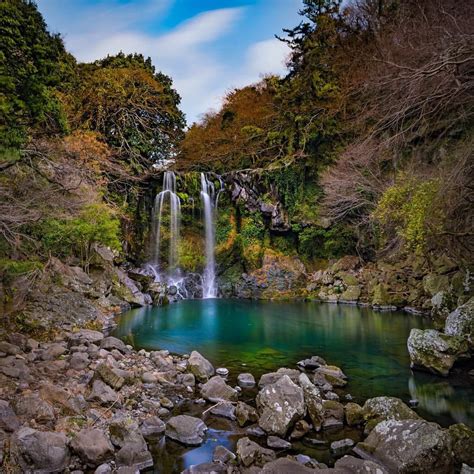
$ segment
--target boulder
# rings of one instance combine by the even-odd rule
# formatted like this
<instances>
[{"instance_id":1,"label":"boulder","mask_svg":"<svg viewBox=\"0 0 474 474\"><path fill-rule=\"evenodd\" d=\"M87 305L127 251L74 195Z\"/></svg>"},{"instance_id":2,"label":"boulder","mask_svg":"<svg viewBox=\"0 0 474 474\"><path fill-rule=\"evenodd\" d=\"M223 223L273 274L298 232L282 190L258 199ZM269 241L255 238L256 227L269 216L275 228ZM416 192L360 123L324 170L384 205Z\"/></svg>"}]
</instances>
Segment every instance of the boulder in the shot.
<instances>
[{"instance_id":1,"label":"boulder","mask_svg":"<svg viewBox=\"0 0 474 474\"><path fill-rule=\"evenodd\" d=\"M232 461L236 459L236 455L226 448L226 447L219 445L214 449L213 456L213 462L227 463Z\"/></svg>"},{"instance_id":2,"label":"boulder","mask_svg":"<svg viewBox=\"0 0 474 474\"><path fill-rule=\"evenodd\" d=\"M186 415L180 415L171 418L167 423L165 432L166 436L187 446L198 446L203 443L205 433L207 428L203 421L198 418Z\"/></svg>"},{"instance_id":3,"label":"boulder","mask_svg":"<svg viewBox=\"0 0 474 474\"><path fill-rule=\"evenodd\" d=\"M106 337L101 341L100 346L103 349L111 351L115 349L121 352L122 354L126 354L130 352L130 351L127 347L124 342L117 338L111 336L107 337Z\"/></svg>"},{"instance_id":4,"label":"boulder","mask_svg":"<svg viewBox=\"0 0 474 474\"><path fill-rule=\"evenodd\" d=\"M276 449L288 449L292 447L291 443L281 438L274 436L268 436L267 441L267 445L269 448Z\"/></svg>"},{"instance_id":5,"label":"boulder","mask_svg":"<svg viewBox=\"0 0 474 474\"><path fill-rule=\"evenodd\" d=\"M82 329L72 333L68 335L68 341L70 346L78 346L82 344L96 344L104 339L104 334L98 331L86 329Z\"/></svg>"},{"instance_id":6,"label":"boulder","mask_svg":"<svg viewBox=\"0 0 474 474\"><path fill-rule=\"evenodd\" d=\"M286 375L296 384L298 382L300 371L294 369L284 368L280 368L275 372L269 373L262 375L259 381L258 386L263 387L270 384L273 384Z\"/></svg>"},{"instance_id":7,"label":"boulder","mask_svg":"<svg viewBox=\"0 0 474 474\"><path fill-rule=\"evenodd\" d=\"M164 432L166 427L165 423L159 418L157 416L153 416L146 419L141 423L140 430L143 437L148 440L153 439L159 438Z\"/></svg>"},{"instance_id":8,"label":"boulder","mask_svg":"<svg viewBox=\"0 0 474 474\"><path fill-rule=\"evenodd\" d=\"M71 356L69 360L69 364L71 368L78 371L83 370L87 368L90 362L89 356L86 353L82 352L76 352L71 355Z\"/></svg>"},{"instance_id":9,"label":"boulder","mask_svg":"<svg viewBox=\"0 0 474 474\"><path fill-rule=\"evenodd\" d=\"M125 378L122 376L120 371L109 366L105 363L102 363L96 368L94 376L100 379L115 390L119 390L123 386L125 382Z\"/></svg>"},{"instance_id":10,"label":"boulder","mask_svg":"<svg viewBox=\"0 0 474 474\"><path fill-rule=\"evenodd\" d=\"M420 419L419 415L402 402L399 398L382 396L369 399L366 401L362 409L362 413L365 421L367 422L367 426L366 430L369 431L381 421L393 419L396 420L401 420Z\"/></svg>"},{"instance_id":11,"label":"boulder","mask_svg":"<svg viewBox=\"0 0 474 474\"><path fill-rule=\"evenodd\" d=\"M449 314L455 307L455 303L456 299L451 292L440 291L434 295L431 299L431 318L434 323L434 328L441 330L445 327L445 322Z\"/></svg>"},{"instance_id":12,"label":"boulder","mask_svg":"<svg viewBox=\"0 0 474 474\"><path fill-rule=\"evenodd\" d=\"M12 432L19 428L20 422L15 413L8 402L4 400L0 400L0 429L8 432Z\"/></svg>"},{"instance_id":13,"label":"boulder","mask_svg":"<svg viewBox=\"0 0 474 474\"><path fill-rule=\"evenodd\" d=\"M238 375L237 380L238 385L243 388L250 388L256 385L255 379L253 375L249 373L242 373Z\"/></svg>"},{"instance_id":14,"label":"boulder","mask_svg":"<svg viewBox=\"0 0 474 474\"><path fill-rule=\"evenodd\" d=\"M249 423L254 423L258 421L258 414L255 408L243 402L238 402L236 406L235 413L238 424L242 427Z\"/></svg>"},{"instance_id":15,"label":"boulder","mask_svg":"<svg viewBox=\"0 0 474 474\"><path fill-rule=\"evenodd\" d=\"M43 431L38 431L32 428L24 427L15 432L11 440L11 447L10 451L11 457L10 463L14 460L19 467L25 472L63 472L69 464L70 455L67 445L67 437L62 433Z\"/></svg>"},{"instance_id":16,"label":"boulder","mask_svg":"<svg viewBox=\"0 0 474 474\"><path fill-rule=\"evenodd\" d=\"M433 296L440 291L444 291L449 289L449 277L446 275L439 275L433 273L426 275L423 279L423 288L425 292L431 296Z\"/></svg>"},{"instance_id":17,"label":"boulder","mask_svg":"<svg viewBox=\"0 0 474 474\"><path fill-rule=\"evenodd\" d=\"M228 474L228 469L226 465L219 462L207 462L199 464L195 465L192 465L188 468L184 470L181 474Z\"/></svg>"},{"instance_id":18,"label":"boulder","mask_svg":"<svg viewBox=\"0 0 474 474\"><path fill-rule=\"evenodd\" d=\"M235 409L236 411L234 404L230 402L219 402L214 406L210 409L209 413L210 413L215 416L227 418L231 420L236 420Z\"/></svg>"},{"instance_id":19,"label":"boulder","mask_svg":"<svg viewBox=\"0 0 474 474\"><path fill-rule=\"evenodd\" d=\"M338 474L388 474L388 471L384 467L377 463L369 460L365 460L351 456L347 455L337 461L336 460L334 472Z\"/></svg>"},{"instance_id":20,"label":"boulder","mask_svg":"<svg viewBox=\"0 0 474 474\"><path fill-rule=\"evenodd\" d=\"M448 432L451 438L454 461L457 467L459 467L463 464L466 464L470 466L474 466L474 431L464 424L462 423L450 425Z\"/></svg>"},{"instance_id":21,"label":"boulder","mask_svg":"<svg viewBox=\"0 0 474 474\"><path fill-rule=\"evenodd\" d=\"M128 442L122 446L116 455L116 462L119 467L122 466L133 468L132 472L138 472L149 467L153 466L153 461L151 453L148 450L146 445L138 442Z\"/></svg>"},{"instance_id":22,"label":"boulder","mask_svg":"<svg viewBox=\"0 0 474 474\"><path fill-rule=\"evenodd\" d=\"M296 422L292 431L290 435L290 439L300 439L304 437L311 429L311 425L305 420L301 419Z\"/></svg>"},{"instance_id":23,"label":"boulder","mask_svg":"<svg viewBox=\"0 0 474 474\"><path fill-rule=\"evenodd\" d=\"M313 469L302 464L295 460L288 458L280 458L264 465L262 470L259 472L262 474L308 474L318 472L317 470Z\"/></svg>"},{"instance_id":24,"label":"boulder","mask_svg":"<svg viewBox=\"0 0 474 474\"><path fill-rule=\"evenodd\" d=\"M55 420L55 413L52 405L41 398L38 393L28 393L20 396L15 402L15 411L22 416L29 420L33 419L39 423L46 423Z\"/></svg>"},{"instance_id":25,"label":"boulder","mask_svg":"<svg viewBox=\"0 0 474 474\"><path fill-rule=\"evenodd\" d=\"M452 472L451 439L448 432L440 428L439 425L422 420L392 420L381 421L371 432L366 440L354 449L357 454L366 459L374 460L384 466L389 472L408 473L420 473L441 474Z\"/></svg>"},{"instance_id":26,"label":"boulder","mask_svg":"<svg viewBox=\"0 0 474 474\"><path fill-rule=\"evenodd\" d=\"M298 367L306 371L312 371L322 366L323 366L327 365L325 360L322 358L318 356L311 356L313 357L307 359L301 360L297 363Z\"/></svg>"},{"instance_id":27,"label":"boulder","mask_svg":"<svg viewBox=\"0 0 474 474\"><path fill-rule=\"evenodd\" d=\"M0 341L0 352L2 352L5 354L9 355L13 355L13 356L21 353L22 352L20 348L18 346L5 341Z\"/></svg>"},{"instance_id":28,"label":"boulder","mask_svg":"<svg viewBox=\"0 0 474 474\"><path fill-rule=\"evenodd\" d=\"M345 405L344 407L345 419L348 426L356 426L362 424L364 421L364 413L363 409L360 405L356 403L350 402Z\"/></svg>"},{"instance_id":29,"label":"boulder","mask_svg":"<svg viewBox=\"0 0 474 474\"><path fill-rule=\"evenodd\" d=\"M466 303L458 308L448 315L445 325L445 332L447 335L460 337L466 339L471 350L474 350L474 296Z\"/></svg>"},{"instance_id":30,"label":"boulder","mask_svg":"<svg viewBox=\"0 0 474 474\"><path fill-rule=\"evenodd\" d=\"M313 424L315 431L319 431L322 425L324 417L324 411L321 394L318 388L311 382L306 374L302 373L299 377L299 383L303 391L304 399L305 404L309 415Z\"/></svg>"},{"instance_id":31,"label":"boulder","mask_svg":"<svg viewBox=\"0 0 474 474\"><path fill-rule=\"evenodd\" d=\"M201 390L201 394L203 398L211 402L215 403L223 401L237 401L238 397L238 392L233 388L226 384L223 378L219 376L214 376L207 382L202 386Z\"/></svg>"},{"instance_id":32,"label":"boulder","mask_svg":"<svg viewBox=\"0 0 474 474\"><path fill-rule=\"evenodd\" d=\"M330 448L332 455L338 457L342 456L347 453L351 450L355 443L352 439L348 438L343 439L335 441L331 443Z\"/></svg>"},{"instance_id":33,"label":"boulder","mask_svg":"<svg viewBox=\"0 0 474 474\"><path fill-rule=\"evenodd\" d=\"M83 398L75 397L70 393L60 386L54 385L48 382L43 382L40 387L40 394L41 398L55 406L59 406L65 414L77 415L82 413L84 408L84 402Z\"/></svg>"},{"instance_id":34,"label":"boulder","mask_svg":"<svg viewBox=\"0 0 474 474\"><path fill-rule=\"evenodd\" d=\"M96 379L93 383L92 391L87 399L91 401L95 401L103 405L108 405L116 402L119 397L117 393L110 387L101 380Z\"/></svg>"},{"instance_id":35,"label":"boulder","mask_svg":"<svg viewBox=\"0 0 474 474\"><path fill-rule=\"evenodd\" d=\"M262 467L267 463L274 460L276 457L274 451L262 447L248 438L245 437L238 440L237 445L236 451L238 460L244 467L248 467L252 465Z\"/></svg>"},{"instance_id":36,"label":"boulder","mask_svg":"<svg viewBox=\"0 0 474 474\"><path fill-rule=\"evenodd\" d=\"M280 436L285 436L288 430L296 421L304 416L306 411L304 401L303 390L293 382L288 375L285 375L274 383L265 386L258 394L256 399L257 407L260 413L259 426L268 433Z\"/></svg>"},{"instance_id":37,"label":"boulder","mask_svg":"<svg viewBox=\"0 0 474 474\"><path fill-rule=\"evenodd\" d=\"M315 377L321 374L330 385L337 387L344 387L347 383L347 377L344 373L339 367L327 365L328 366L321 366L314 371Z\"/></svg>"},{"instance_id":38,"label":"boulder","mask_svg":"<svg viewBox=\"0 0 474 474\"><path fill-rule=\"evenodd\" d=\"M112 458L114 449L109 439L103 431L99 429L88 428L84 428L73 438L70 444L71 448L88 466L95 467Z\"/></svg>"},{"instance_id":39,"label":"boulder","mask_svg":"<svg viewBox=\"0 0 474 474\"><path fill-rule=\"evenodd\" d=\"M466 340L460 337L444 334L432 329L423 330L417 329L412 329L407 342L408 351L410 355L411 363L411 368L423 369L438 375L447 376L454 363L458 358L467 354L468 350L468 345Z\"/></svg>"},{"instance_id":40,"label":"boulder","mask_svg":"<svg viewBox=\"0 0 474 474\"><path fill-rule=\"evenodd\" d=\"M340 402L331 400L323 400L324 418L322 427L325 429L340 427L342 427L344 422L344 407Z\"/></svg>"},{"instance_id":41,"label":"boulder","mask_svg":"<svg viewBox=\"0 0 474 474\"><path fill-rule=\"evenodd\" d=\"M215 372L214 366L197 351L193 351L190 356L188 360L188 368L200 382L208 382L209 378L213 376Z\"/></svg>"}]
</instances>

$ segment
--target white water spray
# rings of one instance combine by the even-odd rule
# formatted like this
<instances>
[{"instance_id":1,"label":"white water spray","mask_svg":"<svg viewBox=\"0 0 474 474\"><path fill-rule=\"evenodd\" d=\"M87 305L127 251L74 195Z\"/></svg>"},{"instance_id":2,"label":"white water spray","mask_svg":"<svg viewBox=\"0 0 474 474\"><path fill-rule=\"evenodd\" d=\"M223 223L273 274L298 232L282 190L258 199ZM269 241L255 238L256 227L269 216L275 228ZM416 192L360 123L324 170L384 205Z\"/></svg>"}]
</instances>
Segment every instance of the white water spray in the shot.
<instances>
[{"instance_id":1,"label":"white water spray","mask_svg":"<svg viewBox=\"0 0 474 474\"><path fill-rule=\"evenodd\" d=\"M204 173L201 173L201 195L204 211L205 243L205 254L206 262L203 275L203 298L213 298L217 297L215 254L215 188L213 183L208 179Z\"/></svg>"},{"instance_id":2,"label":"white water spray","mask_svg":"<svg viewBox=\"0 0 474 474\"><path fill-rule=\"evenodd\" d=\"M165 206L169 205L169 242L168 265L168 275L179 275L178 260L178 251L180 232L181 204L178 196L176 193L176 178L173 172L168 171L164 173L162 190L156 197L153 212L153 225L152 240L153 244L152 249L151 262L154 267L155 275L159 275L160 270L160 251L162 236L162 231L163 211Z\"/></svg>"}]
</instances>

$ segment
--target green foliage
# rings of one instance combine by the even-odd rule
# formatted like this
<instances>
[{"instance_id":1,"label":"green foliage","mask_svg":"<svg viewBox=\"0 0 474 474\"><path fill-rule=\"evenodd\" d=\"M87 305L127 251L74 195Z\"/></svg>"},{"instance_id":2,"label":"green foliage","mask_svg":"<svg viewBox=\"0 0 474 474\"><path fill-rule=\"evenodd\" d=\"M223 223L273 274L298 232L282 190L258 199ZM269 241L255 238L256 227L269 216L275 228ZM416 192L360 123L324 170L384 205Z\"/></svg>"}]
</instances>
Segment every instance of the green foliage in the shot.
<instances>
[{"instance_id":1,"label":"green foliage","mask_svg":"<svg viewBox=\"0 0 474 474\"><path fill-rule=\"evenodd\" d=\"M426 249L430 232L439 226L442 216L435 206L435 199L438 193L440 184L439 180L433 179L419 182L415 178L410 179L407 175L403 174L398 177L397 183L386 190L378 203L373 216L380 224L385 237L389 238L394 232L404 241L406 248L419 254Z\"/></svg>"},{"instance_id":2,"label":"green foliage","mask_svg":"<svg viewBox=\"0 0 474 474\"><path fill-rule=\"evenodd\" d=\"M180 268L186 272L197 272L201 271L204 267L205 263L205 259L203 250L200 244L199 240L184 237L181 239L178 251L179 253L179 264Z\"/></svg>"},{"instance_id":3,"label":"green foliage","mask_svg":"<svg viewBox=\"0 0 474 474\"><path fill-rule=\"evenodd\" d=\"M246 246L253 244L262 240L264 235L265 227L260 213L254 213L243 217L241 220L240 233L243 245Z\"/></svg>"},{"instance_id":4,"label":"green foliage","mask_svg":"<svg viewBox=\"0 0 474 474\"><path fill-rule=\"evenodd\" d=\"M216 244L219 245L225 243L228 239L231 232L233 228L231 220L231 215L229 210L223 210L218 213L216 224L215 234L216 240Z\"/></svg>"},{"instance_id":5,"label":"green foliage","mask_svg":"<svg viewBox=\"0 0 474 474\"><path fill-rule=\"evenodd\" d=\"M29 127L34 127L37 132L45 133L64 132L67 127L57 91L64 90L74 77L75 61L65 50L60 36L50 34L42 17L34 2L20 0L3 0L0 4L0 141L3 149L16 149L24 143L27 137Z\"/></svg>"},{"instance_id":6,"label":"green foliage","mask_svg":"<svg viewBox=\"0 0 474 474\"><path fill-rule=\"evenodd\" d=\"M117 251L121 250L120 235L120 222L110 208L104 204L91 204L84 208L77 217L66 219L60 219L50 218L41 223L37 231L40 239L45 250L59 257L64 257L75 256L80 258L83 265L87 265L91 256L92 244L97 243L107 246Z\"/></svg>"},{"instance_id":7,"label":"green foliage","mask_svg":"<svg viewBox=\"0 0 474 474\"><path fill-rule=\"evenodd\" d=\"M299 253L308 259L322 258L326 259L333 258L338 258L354 252L355 246L355 238L350 229L338 225L328 229L310 226L305 228L299 235Z\"/></svg>"},{"instance_id":8,"label":"green foliage","mask_svg":"<svg viewBox=\"0 0 474 474\"><path fill-rule=\"evenodd\" d=\"M44 266L39 260L17 260L2 258L0 261L0 274L4 282L7 283L18 277L33 273L34 272L43 270Z\"/></svg>"}]
</instances>

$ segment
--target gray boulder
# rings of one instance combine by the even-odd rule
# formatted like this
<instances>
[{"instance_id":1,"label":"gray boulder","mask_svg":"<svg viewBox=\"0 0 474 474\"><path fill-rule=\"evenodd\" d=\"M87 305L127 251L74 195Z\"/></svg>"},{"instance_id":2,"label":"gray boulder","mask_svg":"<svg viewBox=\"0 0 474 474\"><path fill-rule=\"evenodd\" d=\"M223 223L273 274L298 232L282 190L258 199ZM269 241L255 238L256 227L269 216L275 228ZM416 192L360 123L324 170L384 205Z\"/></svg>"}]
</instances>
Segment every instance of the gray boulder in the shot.
<instances>
[{"instance_id":1,"label":"gray boulder","mask_svg":"<svg viewBox=\"0 0 474 474\"><path fill-rule=\"evenodd\" d=\"M344 422L344 407L340 402L331 400L323 400L324 418L322 428L327 429L331 428L342 427Z\"/></svg>"},{"instance_id":2,"label":"gray boulder","mask_svg":"<svg viewBox=\"0 0 474 474\"><path fill-rule=\"evenodd\" d=\"M324 416L324 410L322 402L322 397L320 392L318 388L311 382L306 374L302 373L299 377L299 383L303 391L305 404L309 415L313 424L314 429L318 431L320 430L323 422Z\"/></svg>"},{"instance_id":3,"label":"gray boulder","mask_svg":"<svg viewBox=\"0 0 474 474\"><path fill-rule=\"evenodd\" d=\"M232 461L236 459L236 455L232 452L223 446L219 445L214 449L213 456L213 461L215 462L226 463Z\"/></svg>"},{"instance_id":4,"label":"gray boulder","mask_svg":"<svg viewBox=\"0 0 474 474\"><path fill-rule=\"evenodd\" d=\"M119 351L124 354L126 354L130 352L128 348L126 346L124 342L119 339L112 336L108 336L110 337L106 337L101 341L100 346L103 349L111 351L115 349Z\"/></svg>"},{"instance_id":5,"label":"gray boulder","mask_svg":"<svg viewBox=\"0 0 474 474\"><path fill-rule=\"evenodd\" d=\"M464 424L459 422L458 424L454 424L449 427L449 434L451 437L454 460L457 467L459 467L463 464L466 464L470 466L474 466L474 431Z\"/></svg>"},{"instance_id":6,"label":"gray boulder","mask_svg":"<svg viewBox=\"0 0 474 474\"><path fill-rule=\"evenodd\" d=\"M274 436L268 436L267 441L267 445L269 448L276 449L288 449L292 447L291 443L281 438Z\"/></svg>"},{"instance_id":7,"label":"gray boulder","mask_svg":"<svg viewBox=\"0 0 474 474\"><path fill-rule=\"evenodd\" d=\"M242 427L249 423L254 423L258 421L258 414L255 408L243 402L238 402L236 406L235 413L238 424Z\"/></svg>"},{"instance_id":8,"label":"gray boulder","mask_svg":"<svg viewBox=\"0 0 474 474\"><path fill-rule=\"evenodd\" d=\"M254 376L250 373L242 373L238 375L237 380L238 385L243 388L250 388L254 386L256 384Z\"/></svg>"},{"instance_id":9,"label":"gray boulder","mask_svg":"<svg viewBox=\"0 0 474 474\"><path fill-rule=\"evenodd\" d=\"M364 419L367 423L367 431L369 431L381 421L393 419L394 420L401 420L420 419L419 415L411 409L398 398L381 396L370 399L367 400L362 408L362 412Z\"/></svg>"},{"instance_id":10,"label":"gray boulder","mask_svg":"<svg viewBox=\"0 0 474 474\"><path fill-rule=\"evenodd\" d=\"M0 429L8 432L12 432L19 428L20 422L15 413L8 402L4 400L0 400Z\"/></svg>"},{"instance_id":11,"label":"gray boulder","mask_svg":"<svg viewBox=\"0 0 474 474\"><path fill-rule=\"evenodd\" d=\"M269 449L264 448L260 446L246 437L238 439L236 451L238 460L244 467L248 467L252 465L261 467L267 463L274 460L276 457L275 452Z\"/></svg>"},{"instance_id":12,"label":"gray boulder","mask_svg":"<svg viewBox=\"0 0 474 474\"><path fill-rule=\"evenodd\" d=\"M82 329L78 331L70 334L69 333L68 340L70 346L78 346L82 344L96 344L104 339L104 335L102 332L91 330L86 329Z\"/></svg>"},{"instance_id":13,"label":"gray boulder","mask_svg":"<svg viewBox=\"0 0 474 474\"><path fill-rule=\"evenodd\" d=\"M90 362L90 360L88 356L88 354L81 352L76 352L74 353L73 353L69 360L69 364L71 368L78 371L83 370L87 368Z\"/></svg>"},{"instance_id":14,"label":"gray boulder","mask_svg":"<svg viewBox=\"0 0 474 474\"><path fill-rule=\"evenodd\" d=\"M262 387L273 384L283 377L285 375L289 377L295 384L298 383L299 375L300 375L300 371L294 369L284 368L280 368L275 372L269 373L262 375L257 386Z\"/></svg>"},{"instance_id":15,"label":"gray boulder","mask_svg":"<svg viewBox=\"0 0 474 474\"><path fill-rule=\"evenodd\" d=\"M417 473L444 474L453 470L451 453L452 445L448 432L440 428L439 425L422 420L387 420L381 422L373 429L368 437L363 443L359 443L354 450L361 457L381 463L389 472L408 473Z\"/></svg>"},{"instance_id":16,"label":"gray boulder","mask_svg":"<svg viewBox=\"0 0 474 474\"><path fill-rule=\"evenodd\" d=\"M164 433L166 426L162 420L156 416L151 417L147 418L141 423L140 429L141 433L145 439L154 439L160 437Z\"/></svg>"},{"instance_id":17,"label":"gray boulder","mask_svg":"<svg viewBox=\"0 0 474 474\"><path fill-rule=\"evenodd\" d=\"M49 432L41 432L28 427L24 427L15 432L11 440L11 457L24 472L49 472L47 473L61 472L68 466L70 457L67 445L67 438L63 433Z\"/></svg>"},{"instance_id":18,"label":"gray boulder","mask_svg":"<svg viewBox=\"0 0 474 474\"><path fill-rule=\"evenodd\" d=\"M20 396L15 403L15 411L22 416L29 420L33 419L39 423L46 423L55 420L55 413L52 405L41 398L38 393L30 393Z\"/></svg>"},{"instance_id":19,"label":"gray boulder","mask_svg":"<svg viewBox=\"0 0 474 474\"><path fill-rule=\"evenodd\" d=\"M268 433L284 437L291 426L299 419L305 415L305 408L303 390L293 382L288 375L285 375L274 383L266 386L259 392L256 399L257 407L260 413L259 426Z\"/></svg>"},{"instance_id":20,"label":"gray boulder","mask_svg":"<svg viewBox=\"0 0 474 474\"><path fill-rule=\"evenodd\" d=\"M193 351L190 356L188 360L188 368L200 382L205 382L209 380L209 378L213 376L215 372L214 366L197 351Z\"/></svg>"},{"instance_id":21,"label":"gray boulder","mask_svg":"<svg viewBox=\"0 0 474 474\"><path fill-rule=\"evenodd\" d=\"M388 471L384 467L377 463L373 461L360 459L349 455L347 455L337 461L336 461L333 472L340 474L388 474Z\"/></svg>"},{"instance_id":22,"label":"gray boulder","mask_svg":"<svg viewBox=\"0 0 474 474\"><path fill-rule=\"evenodd\" d=\"M351 450L355 443L352 439L348 438L343 439L335 441L331 443L330 448L331 452L333 455L338 457L348 453Z\"/></svg>"},{"instance_id":23,"label":"gray boulder","mask_svg":"<svg viewBox=\"0 0 474 474\"><path fill-rule=\"evenodd\" d=\"M215 416L227 418L231 420L236 420L235 410L235 406L233 403L229 402L219 402L214 406L210 409L209 413L210 413Z\"/></svg>"},{"instance_id":24,"label":"gray boulder","mask_svg":"<svg viewBox=\"0 0 474 474\"><path fill-rule=\"evenodd\" d=\"M95 467L112 458L114 449L109 439L103 431L99 429L84 428L73 438L70 444L71 448L88 466Z\"/></svg>"},{"instance_id":25,"label":"gray boulder","mask_svg":"<svg viewBox=\"0 0 474 474\"><path fill-rule=\"evenodd\" d=\"M458 308L448 315L445 325L445 334L452 336L457 336L466 339L471 350L474 350L474 296L466 303Z\"/></svg>"},{"instance_id":26,"label":"gray boulder","mask_svg":"<svg viewBox=\"0 0 474 474\"><path fill-rule=\"evenodd\" d=\"M92 390L87 400L98 402L103 405L108 405L117 401L118 397L117 393L111 388L101 380L94 380Z\"/></svg>"},{"instance_id":27,"label":"gray boulder","mask_svg":"<svg viewBox=\"0 0 474 474\"><path fill-rule=\"evenodd\" d=\"M215 403L223 401L237 401L238 397L238 392L233 388L226 384L223 378L219 376L214 376L207 382L202 386L201 390L201 394L203 398L211 402Z\"/></svg>"},{"instance_id":28,"label":"gray boulder","mask_svg":"<svg viewBox=\"0 0 474 474\"><path fill-rule=\"evenodd\" d=\"M447 335L431 329L426 330L412 329L407 342L408 351L410 355L411 363L411 367L425 370L443 376L447 376L454 363L459 357L467 355L468 351L468 345L466 340L458 336Z\"/></svg>"},{"instance_id":29,"label":"gray boulder","mask_svg":"<svg viewBox=\"0 0 474 474\"><path fill-rule=\"evenodd\" d=\"M287 458L280 458L264 465L262 470L259 472L262 474L305 474L316 473L320 471L306 466L302 464L295 460Z\"/></svg>"},{"instance_id":30,"label":"gray boulder","mask_svg":"<svg viewBox=\"0 0 474 474\"><path fill-rule=\"evenodd\" d=\"M180 415L171 418L167 423L165 432L166 436L187 446L199 446L203 442L205 433L207 428L203 421L198 418L186 415Z\"/></svg>"}]
</instances>

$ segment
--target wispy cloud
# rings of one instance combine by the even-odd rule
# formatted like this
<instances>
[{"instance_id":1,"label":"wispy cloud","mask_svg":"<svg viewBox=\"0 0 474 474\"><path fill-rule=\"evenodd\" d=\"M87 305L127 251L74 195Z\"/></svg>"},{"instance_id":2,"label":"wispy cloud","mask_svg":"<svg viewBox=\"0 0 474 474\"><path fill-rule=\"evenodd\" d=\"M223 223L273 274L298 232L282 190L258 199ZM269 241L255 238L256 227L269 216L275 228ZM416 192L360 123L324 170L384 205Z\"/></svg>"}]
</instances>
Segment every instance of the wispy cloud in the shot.
<instances>
[{"instance_id":1,"label":"wispy cloud","mask_svg":"<svg viewBox=\"0 0 474 474\"><path fill-rule=\"evenodd\" d=\"M219 54L217 46L227 39L235 48L239 48L239 32L235 29L247 20L245 7L225 8L206 11L184 21L165 33L158 33L152 28L145 28L146 24L159 23L167 13L173 0L144 0L124 4L116 0L108 0L92 6L85 0L75 1L69 18L61 18L60 12L65 13L64 0L40 0L39 8L45 12L48 22L53 23L53 28L65 33L66 46L80 61L89 62L122 51L126 53L139 52L151 57L158 69L171 76L178 91L182 97L182 106L190 123L209 109L218 107L225 92L234 87L239 87L258 80L262 73L284 73L284 60L288 53L286 45L273 38L248 44L243 51L241 63L236 64Z\"/></svg>"}]
</instances>

